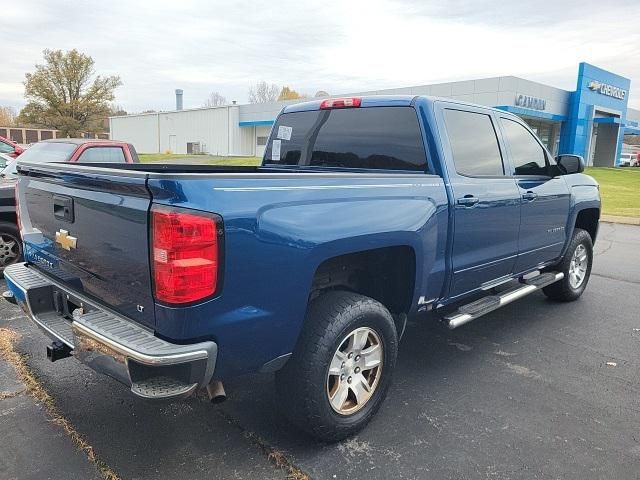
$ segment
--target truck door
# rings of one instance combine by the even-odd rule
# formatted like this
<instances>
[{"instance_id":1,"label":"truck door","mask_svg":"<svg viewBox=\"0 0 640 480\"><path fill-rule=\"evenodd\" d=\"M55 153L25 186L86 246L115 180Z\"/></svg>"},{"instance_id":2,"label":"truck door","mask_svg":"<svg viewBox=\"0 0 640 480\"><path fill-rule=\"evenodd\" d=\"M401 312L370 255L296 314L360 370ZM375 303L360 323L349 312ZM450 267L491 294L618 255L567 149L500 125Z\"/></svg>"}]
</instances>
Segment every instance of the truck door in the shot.
<instances>
[{"instance_id":1,"label":"truck door","mask_svg":"<svg viewBox=\"0 0 640 480\"><path fill-rule=\"evenodd\" d=\"M513 178L507 175L497 134L496 120L491 111L451 105L443 110L444 121L449 142L445 142L447 168L454 197L454 228L452 258L453 277L449 297L454 297L489 285L498 279L512 275L518 248L518 237L520 218L520 194Z\"/></svg>"},{"instance_id":2,"label":"truck door","mask_svg":"<svg viewBox=\"0 0 640 480\"><path fill-rule=\"evenodd\" d=\"M564 179L558 176L554 178L550 174L550 156L532 132L522 123L513 118L501 117L500 122L511 164L512 171L522 199L518 254L514 271L519 272L536 267L540 264L558 258L568 235L565 229L570 207L570 191Z\"/></svg>"}]
</instances>

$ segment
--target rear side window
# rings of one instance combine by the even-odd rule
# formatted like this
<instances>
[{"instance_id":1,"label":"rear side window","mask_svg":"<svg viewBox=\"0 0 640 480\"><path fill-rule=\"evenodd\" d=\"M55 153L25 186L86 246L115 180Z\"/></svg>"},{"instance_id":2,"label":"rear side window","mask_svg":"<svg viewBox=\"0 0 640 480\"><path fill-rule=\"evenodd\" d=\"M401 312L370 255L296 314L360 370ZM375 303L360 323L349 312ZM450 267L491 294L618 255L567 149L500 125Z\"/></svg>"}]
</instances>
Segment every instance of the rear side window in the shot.
<instances>
[{"instance_id":1,"label":"rear side window","mask_svg":"<svg viewBox=\"0 0 640 480\"><path fill-rule=\"evenodd\" d=\"M510 119L501 118L501 122L503 127L515 175L548 175L546 160L546 155L542 147L530 132L522 125Z\"/></svg>"},{"instance_id":2,"label":"rear side window","mask_svg":"<svg viewBox=\"0 0 640 480\"><path fill-rule=\"evenodd\" d=\"M452 151L456 170L459 174L467 176L504 176L502 159L496 134L491 117L486 114L456 110L446 109L444 113L447 132Z\"/></svg>"},{"instance_id":3,"label":"rear side window","mask_svg":"<svg viewBox=\"0 0 640 480\"><path fill-rule=\"evenodd\" d=\"M133 163L140 163L139 158L137 152L135 148L132 144L128 144L129 152L131 156Z\"/></svg>"},{"instance_id":4,"label":"rear side window","mask_svg":"<svg viewBox=\"0 0 640 480\"><path fill-rule=\"evenodd\" d=\"M88 163L126 163L126 161L122 147L90 147L83 152L77 162Z\"/></svg>"},{"instance_id":5,"label":"rear side window","mask_svg":"<svg viewBox=\"0 0 640 480\"><path fill-rule=\"evenodd\" d=\"M283 165L423 171L426 171L426 157L416 112L412 107L371 107L361 108L335 109L287 113L280 115L273 129L271 138L265 151L265 160L268 164Z\"/></svg>"}]
</instances>

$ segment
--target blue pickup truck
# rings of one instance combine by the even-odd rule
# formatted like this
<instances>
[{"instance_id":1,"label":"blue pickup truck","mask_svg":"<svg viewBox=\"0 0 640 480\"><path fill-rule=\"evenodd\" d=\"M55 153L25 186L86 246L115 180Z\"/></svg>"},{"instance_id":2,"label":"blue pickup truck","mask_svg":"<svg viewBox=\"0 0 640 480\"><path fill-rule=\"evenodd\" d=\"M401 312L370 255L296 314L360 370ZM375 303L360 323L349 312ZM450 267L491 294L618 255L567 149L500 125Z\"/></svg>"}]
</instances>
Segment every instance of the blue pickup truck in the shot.
<instances>
[{"instance_id":1,"label":"blue pickup truck","mask_svg":"<svg viewBox=\"0 0 640 480\"><path fill-rule=\"evenodd\" d=\"M54 341L46 349L51 360L72 356L126 384L135 395L146 398L178 398L205 388L213 401L224 397L223 379L251 372L275 372L276 386L285 415L302 429L323 440L341 439L361 429L378 410L390 386L400 339L410 318L438 319L453 329L539 289L554 300L571 301L581 296L589 280L600 213L599 185L585 174L582 158L566 154L554 159L523 121L510 113L471 104L419 96L371 96L327 99L288 106L277 117L260 167L95 164L91 165L20 163L17 193L25 262L8 267L4 275L15 300Z\"/></svg>"}]
</instances>

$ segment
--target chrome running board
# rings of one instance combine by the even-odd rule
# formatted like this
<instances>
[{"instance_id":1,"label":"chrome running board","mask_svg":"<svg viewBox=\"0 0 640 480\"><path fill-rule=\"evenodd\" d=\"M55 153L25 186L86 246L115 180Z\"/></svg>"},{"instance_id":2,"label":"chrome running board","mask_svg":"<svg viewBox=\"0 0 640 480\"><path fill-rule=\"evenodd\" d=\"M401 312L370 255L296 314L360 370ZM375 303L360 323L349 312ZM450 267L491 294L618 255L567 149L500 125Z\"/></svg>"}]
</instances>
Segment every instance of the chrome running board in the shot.
<instances>
[{"instance_id":1,"label":"chrome running board","mask_svg":"<svg viewBox=\"0 0 640 480\"><path fill-rule=\"evenodd\" d=\"M504 306L560 280L564 278L563 272L547 272L522 281L522 285L518 286L496 295L491 295L462 306L455 312L445 316L443 320L449 329L455 329L479 317Z\"/></svg>"}]
</instances>

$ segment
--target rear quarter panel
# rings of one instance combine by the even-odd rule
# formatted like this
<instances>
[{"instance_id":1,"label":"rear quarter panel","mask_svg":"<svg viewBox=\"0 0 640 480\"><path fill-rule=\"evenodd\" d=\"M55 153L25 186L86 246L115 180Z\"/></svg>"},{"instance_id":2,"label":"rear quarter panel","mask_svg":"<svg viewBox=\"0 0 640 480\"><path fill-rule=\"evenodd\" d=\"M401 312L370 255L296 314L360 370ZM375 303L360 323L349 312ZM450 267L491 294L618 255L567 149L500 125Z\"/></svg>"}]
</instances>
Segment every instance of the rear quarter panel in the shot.
<instances>
[{"instance_id":1,"label":"rear quarter panel","mask_svg":"<svg viewBox=\"0 0 640 480\"><path fill-rule=\"evenodd\" d=\"M178 181L151 177L148 184L155 203L215 212L223 216L225 233L224 266L224 284L218 297L202 304L187 308L156 307L156 329L160 334L173 339L191 339L212 336L219 345L218 374L223 375L254 370L270 360L292 351L303 321L314 273L323 261L339 255L389 246L410 246L417 257L415 298L419 295L437 296L442 286L447 226L447 199L442 179L436 176L421 174L269 174L254 175L177 176ZM427 285L424 281L425 277L433 280Z\"/></svg>"}]
</instances>

